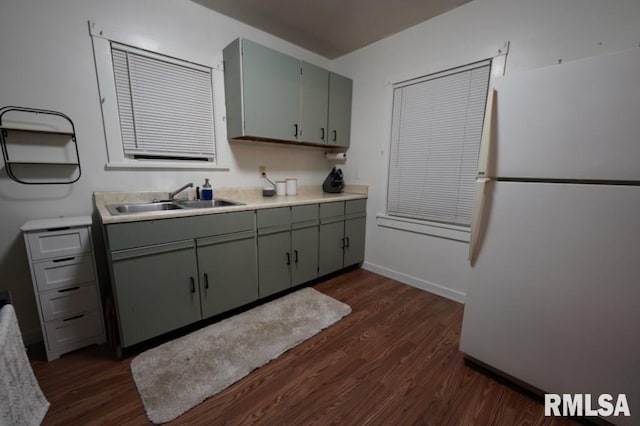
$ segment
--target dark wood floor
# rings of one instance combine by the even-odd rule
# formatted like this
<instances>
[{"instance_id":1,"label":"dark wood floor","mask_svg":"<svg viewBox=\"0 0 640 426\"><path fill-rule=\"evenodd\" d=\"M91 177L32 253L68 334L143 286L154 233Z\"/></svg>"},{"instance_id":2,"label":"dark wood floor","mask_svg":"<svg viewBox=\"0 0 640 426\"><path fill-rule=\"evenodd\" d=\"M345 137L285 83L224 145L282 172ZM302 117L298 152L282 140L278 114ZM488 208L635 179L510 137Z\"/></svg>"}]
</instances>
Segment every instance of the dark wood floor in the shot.
<instances>
[{"instance_id":1,"label":"dark wood floor","mask_svg":"<svg viewBox=\"0 0 640 426\"><path fill-rule=\"evenodd\" d=\"M286 353L180 417L170 424L257 424L276 425L327 424L352 425L356 424L495 425L556 425L575 424L566 419L545 418L542 403L505 382L467 365L458 349L463 309L461 305L366 271L357 269L315 285L316 289L350 305L354 311L341 321ZM121 361L114 360L105 347L94 346L65 356L53 362L32 361L33 368L43 390L52 405L45 419L44 425L97 424L143 424L148 423L129 370L133 354Z\"/></svg>"}]
</instances>

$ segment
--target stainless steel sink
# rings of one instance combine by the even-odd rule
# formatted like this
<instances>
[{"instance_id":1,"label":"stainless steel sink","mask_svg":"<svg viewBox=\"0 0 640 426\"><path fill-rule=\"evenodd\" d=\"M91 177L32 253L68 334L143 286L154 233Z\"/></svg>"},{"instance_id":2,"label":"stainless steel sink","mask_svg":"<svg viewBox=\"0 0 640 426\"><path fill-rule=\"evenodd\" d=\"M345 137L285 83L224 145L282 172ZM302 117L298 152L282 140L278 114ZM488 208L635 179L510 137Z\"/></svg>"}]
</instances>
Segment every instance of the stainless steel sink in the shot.
<instances>
[{"instance_id":1,"label":"stainless steel sink","mask_svg":"<svg viewBox=\"0 0 640 426\"><path fill-rule=\"evenodd\" d=\"M183 209L183 207L173 202L160 202L156 203L138 203L132 204L110 205L105 206L112 215L143 213L158 211L177 210Z\"/></svg>"},{"instance_id":2,"label":"stainless steel sink","mask_svg":"<svg viewBox=\"0 0 640 426\"><path fill-rule=\"evenodd\" d=\"M189 201L185 200L173 201L166 200L148 203L139 203L112 205L107 205L106 208L112 215L133 214L161 211L207 208L222 207L240 205L244 204L222 199L215 199L213 200L195 200Z\"/></svg>"},{"instance_id":3,"label":"stainless steel sink","mask_svg":"<svg viewBox=\"0 0 640 426\"><path fill-rule=\"evenodd\" d=\"M214 199L212 200L185 200L177 201L177 204L185 208L204 208L221 207L230 206L243 205L242 203L221 199Z\"/></svg>"}]
</instances>

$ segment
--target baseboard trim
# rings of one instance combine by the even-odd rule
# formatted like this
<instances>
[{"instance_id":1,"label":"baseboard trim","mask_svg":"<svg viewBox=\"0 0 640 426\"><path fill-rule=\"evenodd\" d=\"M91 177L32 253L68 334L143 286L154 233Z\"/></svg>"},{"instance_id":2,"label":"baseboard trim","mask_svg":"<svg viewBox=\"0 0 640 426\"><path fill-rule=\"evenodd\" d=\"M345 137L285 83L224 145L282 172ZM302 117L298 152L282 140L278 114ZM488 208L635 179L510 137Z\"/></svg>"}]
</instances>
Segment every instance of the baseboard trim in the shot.
<instances>
[{"instance_id":1,"label":"baseboard trim","mask_svg":"<svg viewBox=\"0 0 640 426\"><path fill-rule=\"evenodd\" d=\"M378 265L365 261L362 265L363 269L367 270L423 290L446 298L460 303L464 303L466 294L428 281Z\"/></svg>"}]
</instances>

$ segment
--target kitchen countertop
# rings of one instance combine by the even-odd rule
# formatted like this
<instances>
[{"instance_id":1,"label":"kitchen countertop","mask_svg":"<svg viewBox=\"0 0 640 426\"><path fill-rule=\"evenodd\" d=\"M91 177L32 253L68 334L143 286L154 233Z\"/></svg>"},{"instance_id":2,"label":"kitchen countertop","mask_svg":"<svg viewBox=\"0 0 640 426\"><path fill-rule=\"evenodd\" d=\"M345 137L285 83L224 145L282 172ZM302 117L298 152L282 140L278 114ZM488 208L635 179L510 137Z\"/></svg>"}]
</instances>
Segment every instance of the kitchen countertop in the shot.
<instances>
[{"instance_id":1,"label":"kitchen countertop","mask_svg":"<svg viewBox=\"0 0 640 426\"><path fill-rule=\"evenodd\" d=\"M346 185L342 193L335 194L323 193L321 186L299 186L297 196L284 196L262 197L262 188L222 188L214 190L214 198L228 200L243 203L242 205L209 208L185 209L129 214L112 215L105 206L112 204L145 203L158 199L167 199L169 192L141 192L137 193L117 192L94 192L94 202L103 223L108 224L152 220L176 217L181 217L222 213L307 204L350 200L367 198L368 186L362 185Z\"/></svg>"}]
</instances>

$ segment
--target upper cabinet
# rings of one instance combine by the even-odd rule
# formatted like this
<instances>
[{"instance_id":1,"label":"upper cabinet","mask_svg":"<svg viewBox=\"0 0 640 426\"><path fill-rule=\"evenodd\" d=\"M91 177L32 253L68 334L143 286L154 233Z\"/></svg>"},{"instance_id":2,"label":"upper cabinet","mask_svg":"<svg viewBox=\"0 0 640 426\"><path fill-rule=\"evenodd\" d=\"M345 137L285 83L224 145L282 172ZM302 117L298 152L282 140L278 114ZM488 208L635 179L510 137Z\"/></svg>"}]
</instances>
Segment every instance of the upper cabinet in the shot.
<instances>
[{"instance_id":1,"label":"upper cabinet","mask_svg":"<svg viewBox=\"0 0 640 426\"><path fill-rule=\"evenodd\" d=\"M328 137L328 144L343 147L348 147L350 140L351 116L352 90L352 80L343 76L334 73L330 73L329 78L329 98L328 121L329 134Z\"/></svg>"},{"instance_id":2,"label":"upper cabinet","mask_svg":"<svg viewBox=\"0 0 640 426\"><path fill-rule=\"evenodd\" d=\"M349 147L352 80L317 66L297 59L245 39L237 39L224 49L227 135L229 139L248 139Z\"/></svg>"},{"instance_id":3,"label":"upper cabinet","mask_svg":"<svg viewBox=\"0 0 640 426\"><path fill-rule=\"evenodd\" d=\"M329 97L329 71L301 60L301 83L300 87L301 109L300 111L301 117L302 134L300 135L301 141L317 144L326 144L328 132L327 128Z\"/></svg>"},{"instance_id":4,"label":"upper cabinet","mask_svg":"<svg viewBox=\"0 0 640 426\"><path fill-rule=\"evenodd\" d=\"M244 102L243 106L244 114L245 135L292 141L296 141L299 130L299 82L300 76L299 61L291 57L244 39L242 49L242 73Z\"/></svg>"}]
</instances>

